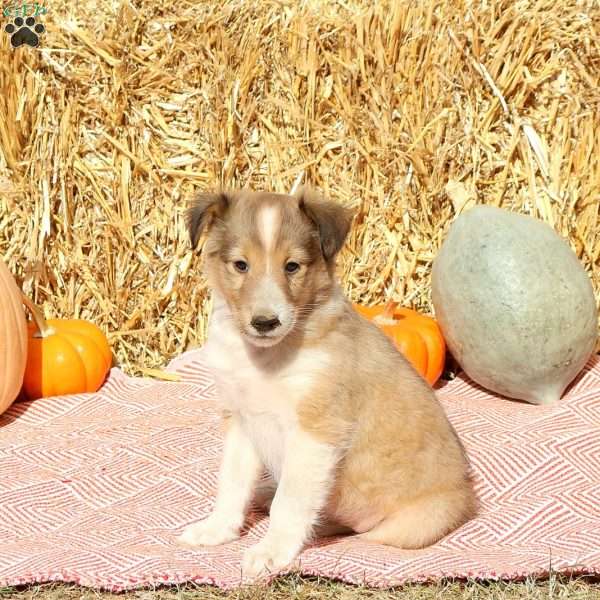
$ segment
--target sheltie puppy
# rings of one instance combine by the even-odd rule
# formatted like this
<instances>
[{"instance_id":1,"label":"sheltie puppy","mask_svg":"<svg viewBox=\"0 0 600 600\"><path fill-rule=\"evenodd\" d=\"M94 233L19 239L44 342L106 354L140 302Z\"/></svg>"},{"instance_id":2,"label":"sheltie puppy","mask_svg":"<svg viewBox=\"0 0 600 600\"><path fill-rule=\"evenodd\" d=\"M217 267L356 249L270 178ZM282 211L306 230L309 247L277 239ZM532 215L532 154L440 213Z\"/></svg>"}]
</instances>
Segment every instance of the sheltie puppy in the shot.
<instances>
[{"instance_id":1,"label":"sheltie puppy","mask_svg":"<svg viewBox=\"0 0 600 600\"><path fill-rule=\"evenodd\" d=\"M237 539L244 524L246 511L253 500L270 506L270 522L264 538L245 552L242 565L243 576L250 579L291 565L311 536L349 532L371 541L407 549L421 548L434 543L472 517L477 506L464 450L430 386L381 331L354 310L334 278L335 258L349 232L353 216L349 210L304 188L293 196L245 191L199 194L187 215L192 245L205 233L204 253L205 274L214 295L205 354L216 379L226 427L224 449L214 510L208 518L188 526L178 540L185 545L218 545ZM266 470L271 479L257 484Z\"/></svg>"}]
</instances>

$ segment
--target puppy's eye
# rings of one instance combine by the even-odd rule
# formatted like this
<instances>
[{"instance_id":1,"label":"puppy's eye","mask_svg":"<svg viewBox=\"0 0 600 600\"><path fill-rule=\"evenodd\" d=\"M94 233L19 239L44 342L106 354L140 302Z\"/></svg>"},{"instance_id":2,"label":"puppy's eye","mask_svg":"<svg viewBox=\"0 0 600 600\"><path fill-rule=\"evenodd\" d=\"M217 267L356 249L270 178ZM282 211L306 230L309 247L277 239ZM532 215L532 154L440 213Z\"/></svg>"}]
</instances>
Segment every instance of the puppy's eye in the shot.
<instances>
[{"instance_id":1,"label":"puppy's eye","mask_svg":"<svg viewBox=\"0 0 600 600\"><path fill-rule=\"evenodd\" d=\"M249 267L248 263L242 260L238 260L233 263L236 270L241 273L245 273L248 271Z\"/></svg>"},{"instance_id":2,"label":"puppy's eye","mask_svg":"<svg viewBox=\"0 0 600 600\"><path fill-rule=\"evenodd\" d=\"M296 272L300 269L300 265L296 262L291 261L285 264L285 271L289 274L295 273Z\"/></svg>"}]
</instances>

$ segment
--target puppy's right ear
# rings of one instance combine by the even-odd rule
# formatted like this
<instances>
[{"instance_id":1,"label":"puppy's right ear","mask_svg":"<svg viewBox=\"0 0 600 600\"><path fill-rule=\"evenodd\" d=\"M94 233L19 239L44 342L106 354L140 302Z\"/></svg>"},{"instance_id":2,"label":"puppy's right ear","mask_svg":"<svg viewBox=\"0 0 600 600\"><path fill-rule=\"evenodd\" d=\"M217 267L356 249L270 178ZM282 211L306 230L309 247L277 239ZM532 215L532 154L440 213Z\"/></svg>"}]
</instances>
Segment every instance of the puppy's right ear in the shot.
<instances>
[{"instance_id":1,"label":"puppy's right ear","mask_svg":"<svg viewBox=\"0 0 600 600\"><path fill-rule=\"evenodd\" d=\"M189 234L192 247L195 248L202 233L206 229L208 229L215 219L223 216L230 204L230 197L224 192L217 192L215 193L201 193L196 195L186 214Z\"/></svg>"}]
</instances>

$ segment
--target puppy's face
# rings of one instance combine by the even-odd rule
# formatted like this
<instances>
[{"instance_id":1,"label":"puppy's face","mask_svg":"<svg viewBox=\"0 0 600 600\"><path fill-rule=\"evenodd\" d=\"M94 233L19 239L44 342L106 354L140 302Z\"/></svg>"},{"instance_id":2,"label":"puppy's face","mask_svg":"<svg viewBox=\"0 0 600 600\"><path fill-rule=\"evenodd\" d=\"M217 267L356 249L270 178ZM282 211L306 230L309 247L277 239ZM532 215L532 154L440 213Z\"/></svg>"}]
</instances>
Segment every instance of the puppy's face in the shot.
<instances>
[{"instance_id":1,"label":"puppy's face","mask_svg":"<svg viewBox=\"0 0 600 600\"><path fill-rule=\"evenodd\" d=\"M205 267L209 282L226 300L241 335L253 345L265 347L275 345L301 326L303 320L326 295L333 282L333 267L335 256L341 247L349 229L352 217L348 210L340 205L320 199L303 189L297 196L291 196L244 191L232 193L204 194L197 197L189 213L189 226L192 244L195 246L202 230L209 230L205 246Z\"/></svg>"}]
</instances>

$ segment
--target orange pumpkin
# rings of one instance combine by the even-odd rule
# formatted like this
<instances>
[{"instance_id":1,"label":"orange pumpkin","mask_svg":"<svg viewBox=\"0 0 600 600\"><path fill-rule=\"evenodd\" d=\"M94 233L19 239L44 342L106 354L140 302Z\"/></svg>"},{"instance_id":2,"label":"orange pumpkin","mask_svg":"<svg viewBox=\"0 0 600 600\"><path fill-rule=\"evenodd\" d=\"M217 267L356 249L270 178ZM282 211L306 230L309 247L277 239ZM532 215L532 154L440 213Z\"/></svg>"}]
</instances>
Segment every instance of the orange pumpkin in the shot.
<instances>
[{"instance_id":1,"label":"orange pumpkin","mask_svg":"<svg viewBox=\"0 0 600 600\"><path fill-rule=\"evenodd\" d=\"M28 323L28 353L23 386L23 391L28 399L87 392L95 392L101 387L112 364L112 354L107 340L103 332L91 322L77 319L65 320L53 319L45 320L39 308L26 298L24 300L34 319Z\"/></svg>"},{"instance_id":2,"label":"orange pumpkin","mask_svg":"<svg viewBox=\"0 0 600 600\"><path fill-rule=\"evenodd\" d=\"M21 299L21 293L13 277L4 263L0 259L0 414L7 410L16 398L22 385L26 362L27 344L27 337L26 318Z\"/></svg>"},{"instance_id":3,"label":"orange pumpkin","mask_svg":"<svg viewBox=\"0 0 600 600\"><path fill-rule=\"evenodd\" d=\"M422 376L432 385L438 380L443 371L445 361L446 345L441 331L434 318L419 313L411 309L399 307L397 302L390 302L386 305L377 305L370 308L354 303L355 310L378 326L387 335L392 339L396 347L411 363Z\"/></svg>"}]
</instances>

